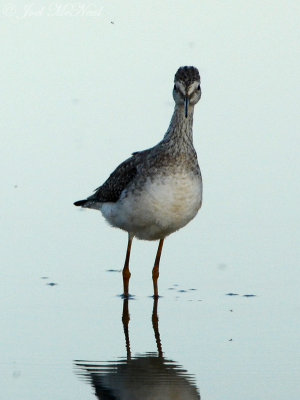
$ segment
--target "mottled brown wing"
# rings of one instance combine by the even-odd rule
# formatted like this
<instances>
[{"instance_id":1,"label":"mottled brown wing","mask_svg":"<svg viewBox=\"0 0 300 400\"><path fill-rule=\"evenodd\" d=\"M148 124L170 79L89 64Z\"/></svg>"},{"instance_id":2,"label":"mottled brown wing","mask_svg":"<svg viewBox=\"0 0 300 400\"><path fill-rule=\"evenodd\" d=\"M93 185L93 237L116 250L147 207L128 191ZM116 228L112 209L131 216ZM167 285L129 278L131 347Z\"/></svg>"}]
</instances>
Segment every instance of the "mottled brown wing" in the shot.
<instances>
[{"instance_id":1,"label":"mottled brown wing","mask_svg":"<svg viewBox=\"0 0 300 400\"><path fill-rule=\"evenodd\" d=\"M96 189L94 194L87 200L91 200L99 202L115 202L119 199L122 192L135 176L137 172L136 164L136 160L134 156L126 160L118 166L104 183L103 185Z\"/></svg>"}]
</instances>

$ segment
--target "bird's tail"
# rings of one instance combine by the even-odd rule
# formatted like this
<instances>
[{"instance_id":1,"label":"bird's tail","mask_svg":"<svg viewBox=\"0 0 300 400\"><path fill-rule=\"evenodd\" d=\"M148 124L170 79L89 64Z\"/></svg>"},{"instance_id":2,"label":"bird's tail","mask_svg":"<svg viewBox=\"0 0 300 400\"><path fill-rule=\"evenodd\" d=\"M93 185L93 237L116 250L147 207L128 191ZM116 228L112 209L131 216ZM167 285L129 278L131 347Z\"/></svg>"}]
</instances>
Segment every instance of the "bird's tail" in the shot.
<instances>
[{"instance_id":1,"label":"bird's tail","mask_svg":"<svg viewBox=\"0 0 300 400\"><path fill-rule=\"evenodd\" d=\"M87 202L87 200L80 200L73 203L75 206L84 206Z\"/></svg>"}]
</instances>

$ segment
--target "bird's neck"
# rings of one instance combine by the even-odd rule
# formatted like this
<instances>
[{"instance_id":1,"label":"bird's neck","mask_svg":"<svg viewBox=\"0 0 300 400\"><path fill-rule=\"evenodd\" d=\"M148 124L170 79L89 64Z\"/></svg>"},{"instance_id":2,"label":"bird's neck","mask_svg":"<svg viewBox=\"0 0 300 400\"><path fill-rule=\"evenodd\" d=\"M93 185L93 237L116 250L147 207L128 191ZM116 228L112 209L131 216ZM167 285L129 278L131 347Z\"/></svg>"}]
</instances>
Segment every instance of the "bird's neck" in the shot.
<instances>
[{"instance_id":1,"label":"bird's neck","mask_svg":"<svg viewBox=\"0 0 300 400\"><path fill-rule=\"evenodd\" d=\"M193 147L193 120L194 106L192 105L189 106L188 115L189 116L185 117L185 111L183 105L175 105L174 113L171 119L169 127L163 139L163 142L171 144L176 144L184 147L189 146Z\"/></svg>"}]
</instances>

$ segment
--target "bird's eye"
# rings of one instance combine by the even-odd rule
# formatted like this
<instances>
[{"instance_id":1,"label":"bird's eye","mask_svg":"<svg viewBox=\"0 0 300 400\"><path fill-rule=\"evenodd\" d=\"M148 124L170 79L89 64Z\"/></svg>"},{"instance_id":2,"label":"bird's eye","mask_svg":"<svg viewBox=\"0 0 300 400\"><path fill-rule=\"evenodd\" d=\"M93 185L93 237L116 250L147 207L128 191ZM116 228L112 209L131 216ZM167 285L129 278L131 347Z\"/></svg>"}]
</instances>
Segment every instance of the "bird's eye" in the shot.
<instances>
[{"instance_id":1,"label":"bird's eye","mask_svg":"<svg viewBox=\"0 0 300 400\"><path fill-rule=\"evenodd\" d=\"M200 83L197 88L197 90L200 90Z\"/></svg>"},{"instance_id":2,"label":"bird's eye","mask_svg":"<svg viewBox=\"0 0 300 400\"><path fill-rule=\"evenodd\" d=\"M175 84L173 90L176 91L177 91L177 88Z\"/></svg>"}]
</instances>

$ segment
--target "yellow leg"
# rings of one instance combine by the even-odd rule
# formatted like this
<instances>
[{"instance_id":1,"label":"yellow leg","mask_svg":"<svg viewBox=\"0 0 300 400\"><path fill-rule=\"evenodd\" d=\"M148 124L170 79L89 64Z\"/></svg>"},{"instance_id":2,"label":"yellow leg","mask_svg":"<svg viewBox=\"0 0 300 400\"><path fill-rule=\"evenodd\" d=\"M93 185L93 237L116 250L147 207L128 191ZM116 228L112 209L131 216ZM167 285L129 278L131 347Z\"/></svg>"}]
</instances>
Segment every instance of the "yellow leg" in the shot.
<instances>
[{"instance_id":1,"label":"yellow leg","mask_svg":"<svg viewBox=\"0 0 300 400\"><path fill-rule=\"evenodd\" d=\"M158 298L158 288L157 283L159 275L159 267L160 259L162 251L163 243L164 243L164 239L159 240L159 244L155 260L154 266L152 272L153 283L154 291L154 298Z\"/></svg>"},{"instance_id":2,"label":"yellow leg","mask_svg":"<svg viewBox=\"0 0 300 400\"><path fill-rule=\"evenodd\" d=\"M129 293L129 281L131 274L129 269L129 265L130 255L132 242L132 238L129 234L128 238L128 242L126 256L125 262L123 270L123 282L124 292L124 296L128 297Z\"/></svg>"}]
</instances>

